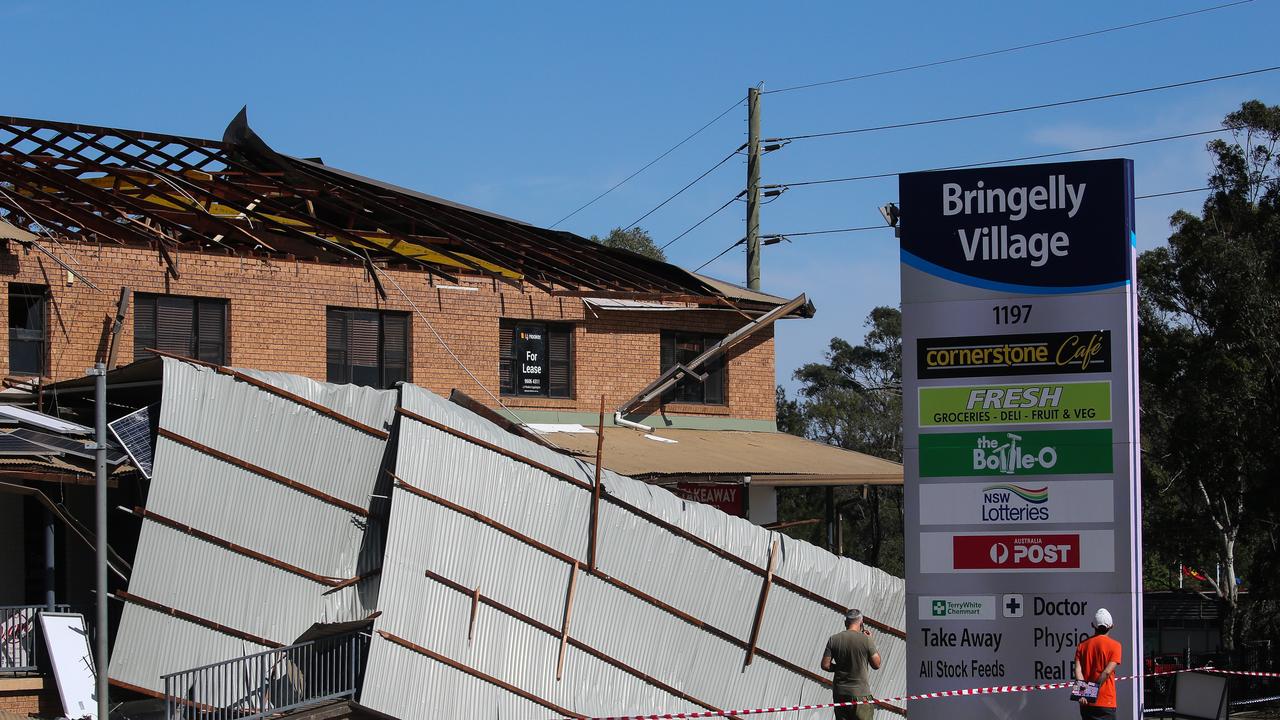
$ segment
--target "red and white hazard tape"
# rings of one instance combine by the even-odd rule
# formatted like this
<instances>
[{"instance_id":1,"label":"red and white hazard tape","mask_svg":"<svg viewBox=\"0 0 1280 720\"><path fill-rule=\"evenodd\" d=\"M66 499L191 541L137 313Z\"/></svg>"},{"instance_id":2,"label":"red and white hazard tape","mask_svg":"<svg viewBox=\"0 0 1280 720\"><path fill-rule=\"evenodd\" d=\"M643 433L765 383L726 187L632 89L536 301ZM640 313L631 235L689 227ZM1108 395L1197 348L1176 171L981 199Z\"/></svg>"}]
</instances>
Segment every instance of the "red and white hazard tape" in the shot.
<instances>
[{"instance_id":1,"label":"red and white hazard tape","mask_svg":"<svg viewBox=\"0 0 1280 720\"><path fill-rule=\"evenodd\" d=\"M1068 688L1074 685L1074 681L1027 685L995 686L941 691L887 698L777 707L714 711L699 711L655 714L597 717L587 718L587 720L660 720L706 718L792 712L836 708L878 703L899 703L907 701L1039 691ZM1268 672L1222 670L1210 667L1203 667L1157 672L1144 675L1118 676L1116 681L1126 681L1141 677L1158 677L1190 672L1206 672L1253 677L1280 678L1280 673Z\"/></svg>"}]
</instances>

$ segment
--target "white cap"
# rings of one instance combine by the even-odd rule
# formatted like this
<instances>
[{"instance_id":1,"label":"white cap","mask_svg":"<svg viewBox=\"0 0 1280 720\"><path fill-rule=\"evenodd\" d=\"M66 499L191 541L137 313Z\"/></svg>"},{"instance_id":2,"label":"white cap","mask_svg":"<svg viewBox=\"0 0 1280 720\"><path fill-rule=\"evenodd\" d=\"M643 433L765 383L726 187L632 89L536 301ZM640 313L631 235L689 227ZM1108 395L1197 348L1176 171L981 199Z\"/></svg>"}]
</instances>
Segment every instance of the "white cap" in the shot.
<instances>
[{"instance_id":1,"label":"white cap","mask_svg":"<svg viewBox=\"0 0 1280 720\"><path fill-rule=\"evenodd\" d=\"M1113 627L1113 620L1111 615L1108 610L1104 608L1100 608L1096 612L1091 625L1095 628L1109 628Z\"/></svg>"}]
</instances>

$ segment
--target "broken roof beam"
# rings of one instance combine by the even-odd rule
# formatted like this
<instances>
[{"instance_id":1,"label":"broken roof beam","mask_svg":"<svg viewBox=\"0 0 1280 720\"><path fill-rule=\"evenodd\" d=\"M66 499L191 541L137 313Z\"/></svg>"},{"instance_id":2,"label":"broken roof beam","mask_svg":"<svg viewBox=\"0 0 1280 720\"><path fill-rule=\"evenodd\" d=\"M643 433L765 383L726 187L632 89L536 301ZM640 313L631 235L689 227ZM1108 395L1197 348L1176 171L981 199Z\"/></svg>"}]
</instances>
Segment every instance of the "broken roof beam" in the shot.
<instances>
[{"instance_id":1,"label":"broken roof beam","mask_svg":"<svg viewBox=\"0 0 1280 720\"><path fill-rule=\"evenodd\" d=\"M102 126L27 118L15 116L0 115L0 127L6 126L34 128L48 128L73 133L96 133L105 135L120 136L123 130ZM180 143L217 148L221 148L225 145L220 141L184 136L142 131L127 131L132 138L145 141L168 143Z\"/></svg>"},{"instance_id":2,"label":"broken roof beam","mask_svg":"<svg viewBox=\"0 0 1280 720\"><path fill-rule=\"evenodd\" d=\"M223 181L202 169L206 162L197 167L181 159L198 152L229 167L235 162L199 146L186 145L179 158L158 147L148 147L131 140L126 132L114 131L112 136L123 141L113 149L92 138L81 141L80 147L91 146L103 155L98 158L49 158L53 164L78 164L106 174L150 173L167 183L181 183L203 195L217 199L247 218L254 219L286 235L297 236L308 242L344 252L356 260L361 260L358 254L345 247L255 211L258 204L271 201L271 193L257 194L237 185ZM203 235L204 241L218 243L224 234L204 235L196 230L193 219L198 218L223 224L229 233L244 235L254 243L272 251L270 244L241 227L204 209L192 207L185 224L168 213L158 213L154 204L141 205L148 200L123 192L112 192L75 178L71 186L61 180L70 173L55 169L56 181L49 183L69 194L81 196L82 200L97 208L124 206L139 216L153 218L161 225L187 233ZM313 226L320 224L316 232L327 232L345 238L352 244L369 248L382 255L385 249L376 243L351 235L338 226L330 226L309 216L305 222ZM238 198L240 206L226 200L228 193L218 194L182 175L190 171L202 172L214 185ZM456 278L412 257L392 252L392 257L415 263L451 282L457 282ZM260 176L262 183L273 188L282 196L296 197L294 191L277 179ZM25 139L49 147L47 142L27 131L7 128L18 139ZM97 162L103 157L112 157L122 161L122 167ZM137 156L120 149L129 144L141 151ZM83 187L102 193L104 197L87 197ZM173 273L177 270L172 259L163 253ZM292 208L283 207L285 215L293 214ZM153 156L163 162L159 164L149 161ZM66 148L53 144L65 153ZM173 167L180 172L173 176ZM170 144L184 145L174 140Z\"/></svg>"},{"instance_id":3,"label":"broken roof beam","mask_svg":"<svg viewBox=\"0 0 1280 720\"><path fill-rule=\"evenodd\" d=\"M650 401L658 397L676 384L686 373L690 373L701 381L704 377L697 374L702 365L727 352L753 334L763 329L806 303L808 298L802 294L784 304L776 307L730 334L684 365L677 364L666 370L655 380L618 408L617 413L625 414L635 407Z\"/></svg>"},{"instance_id":4,"label":"broken roof beam","mask_svg":"<svg viewBox=\"0 0 1280 720\"><path fill-rule=\"evenodd\" d=\"M518 269L523 278L545 292L549 292L553 289L543 281L549 276L562 277L565 273L563 267L554 265L518 247L513 248L502 242L493 242L496 238L488 238L484 241L478 242L466 239L462 234L467 231L475 232L474 224L464 221L460 223L463 227L451 226L440 218L412 211L402 205L399 209L387 208L393 212L405 213L407 219L425 225L463 247L467 253L498 266ZM325 181L353 191L383 206L387 204L383 199L355 185L344 185L339 183L352 183L356 182L334 175L324 175ZM318 172L308 167L301 167L300 171L315 176ZM591 285L591 283L578 278L584 284ZM433 206L437 211L441 208Z\"/></svg>"},{"instance_id":5,"label":"broken roof beam","mask_svg":"<svg viewBox=\"0 0 1280 720\"><path fill-rule=\"evenodd\" d=\"M672 287L672 282L654 276L625 263L606 260L609 270L602 270L597 260L609 257L607 252L594 253L591 259L584 258L589 248L576 241L567 244L573 250L565 252L566 243L563 232L537 229L514 221L491 218L476 213L423 199L400 196L386 199L361 187L362 183L286 158L298 169L313 176L322 174L332 182L348 186L357 182L356 191L381 204L394 203L398 211L412 214L416 218L454 236L460 233L442 227L441 218L427 216L417 211L413 204L429 205L433 213L444 216L461 227L455 229L503 240L502 250L519 256L528 263L533 262L549 269L549 277L556 277L559 285L570 286L563 278L570 277L582 287L626 286L620 278L639 275ZM525 252L524 247L538 248L542 257ZM589 276L581 274L583 265L589 270ZM566 268L575 268L578 272L566 273Z\"/></svg>"}]
</instances>

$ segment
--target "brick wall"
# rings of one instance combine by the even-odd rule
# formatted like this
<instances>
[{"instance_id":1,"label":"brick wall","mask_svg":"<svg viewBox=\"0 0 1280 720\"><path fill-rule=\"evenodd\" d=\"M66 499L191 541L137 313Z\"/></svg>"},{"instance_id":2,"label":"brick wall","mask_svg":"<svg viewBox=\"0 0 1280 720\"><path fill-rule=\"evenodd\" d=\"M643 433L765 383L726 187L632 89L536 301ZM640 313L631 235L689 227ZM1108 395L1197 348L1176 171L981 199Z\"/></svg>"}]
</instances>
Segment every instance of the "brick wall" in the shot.
<instances>
[{"instance_id":1,"label":"brick wall","mask_svg":"<svg viewBox=\"0 0 1280 720\"><path fill-rule=\"evenodd\" d=\"M388 297L383 301L363 266L188 252L175 252L180 278L171 278L157 253L148 249L78 244L68 246L74 255L51 248L102 289L97 293L42 255L10 243L10 255L0 255L0 273L7 281L49 286L49 379L59 380L82 375L104 351L108 329L122 284L137 292L226 298L229 302L228 364L326 379L325 308L331 306L409 311L414 308L394 286L398 283L425 317L412 317L411 375L414 383L443 394L455 387L492 406L484 390L471 380L435 338L427 321L486 387L497 393L499 318L534 319L574 323L573 399L503 398L510 407L596 412L601 394L611 411L654 379L660 373L659 336L664 328L727 334L746 322L742 316L726 311L673 312L591 311L577 298L552 297L529 286L477 278L463 281L473 292L438 287L425 272L400 269L385 270L394 283L384 281ZM772 329L768 327L729 353L727 406L669 405L668 413L770 420L774 418L774 354ZM129 311L119 345L118 364L127 364L133 357L133 311ZM8 344L0 342L0 372L8 375ZM0 313L7 319L7 289L0 294Z\"/></svg>"},{"instance_id":2,"label":"brick wall","mask_svg":"<svg viewBox=\"0 0 1280 720\"><path fill-rule=\"evenodd\" d=\"M20 717L35 716L45 718L53 718L62 715L60 700L52 680L39 677L31 678L0 678L0 714L9 713Z\"/></svg>"}]
</instances>

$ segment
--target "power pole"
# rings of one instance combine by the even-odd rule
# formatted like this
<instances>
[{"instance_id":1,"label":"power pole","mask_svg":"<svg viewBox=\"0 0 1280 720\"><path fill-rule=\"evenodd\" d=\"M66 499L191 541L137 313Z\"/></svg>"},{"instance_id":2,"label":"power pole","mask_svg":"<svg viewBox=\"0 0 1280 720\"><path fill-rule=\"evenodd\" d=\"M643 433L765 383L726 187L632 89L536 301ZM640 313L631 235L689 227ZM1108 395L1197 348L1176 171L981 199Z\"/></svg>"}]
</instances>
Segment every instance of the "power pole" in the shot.
<instances>
[{"instance_id":1,"label":"power pole","mask_svg":"<svg viewBox=\"0 0 1280 720\"><path fill-rule=\"evenodd\" d=\"M760 143L760 91L757 87L748 88L749 136L748 140L746 241L747 253L747 287L752 290L760 290L760 248L759 225L760 175L761 148Z\"/></svg>"},{"instance_id":2,"label":"power pole","mask_svg":"<svg viewBox=\"0 0 1280 720\"><path fill-rule=\"evenodd\" d=\"M107 424L106 401L106 367L104 363L97 363L88 373L95 378L95 465L96 599L95 652L97 720L108 720L109 712L108 699L108 654L107 571L107 501L106 442Z\"/></svg>"}]
</instances>

